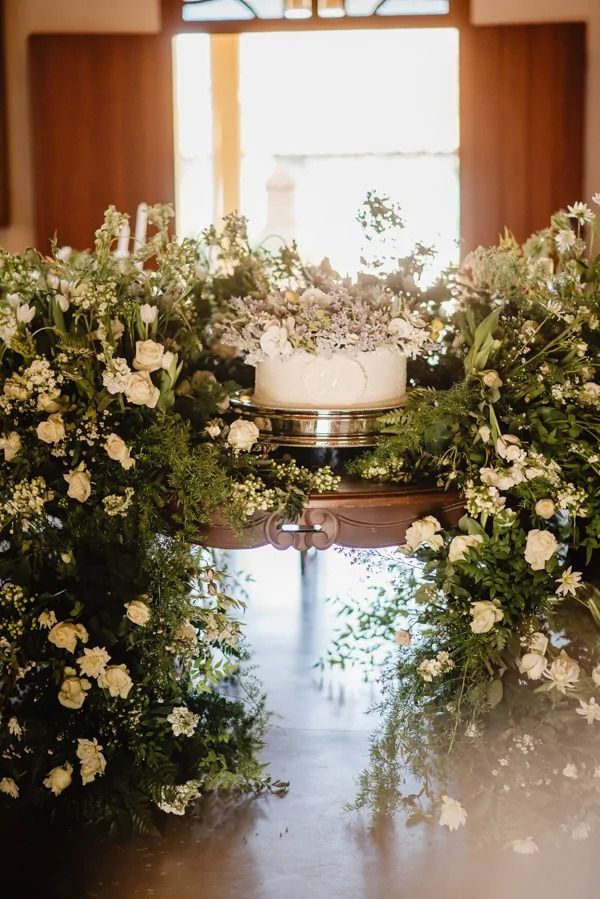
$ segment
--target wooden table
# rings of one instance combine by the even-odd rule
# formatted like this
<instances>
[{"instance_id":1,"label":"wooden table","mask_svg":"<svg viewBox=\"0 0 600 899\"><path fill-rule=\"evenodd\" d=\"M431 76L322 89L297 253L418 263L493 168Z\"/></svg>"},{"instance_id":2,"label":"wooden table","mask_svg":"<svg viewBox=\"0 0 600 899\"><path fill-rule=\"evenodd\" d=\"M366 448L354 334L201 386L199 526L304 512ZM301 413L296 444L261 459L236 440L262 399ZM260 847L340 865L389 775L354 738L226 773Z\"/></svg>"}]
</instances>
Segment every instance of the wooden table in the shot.
<instances>
[{"instance_id":1,"label":"wooden table","mask_svg":"<svg viewBox=\"0 0 600 899\"><path fill-rule=\"evenodd\" d=\"M241 534L237 534L222 520L216 517L211 524L199 530L197 542L202 545L226 549L255 548L269 544L280 550L292 548L302 551L312 548L324 550L334 545L355 548L379 548L398 545L404 541L406 530L414 520L429 514L435 515L445 526L455 526L465 510L459 494L453 491L443 492L431 486L403 486L377 483L366 481L343 479L336 492L311 495L298 521L288 522L278 513L256 513Z\"/></svg>"}]
</instances>

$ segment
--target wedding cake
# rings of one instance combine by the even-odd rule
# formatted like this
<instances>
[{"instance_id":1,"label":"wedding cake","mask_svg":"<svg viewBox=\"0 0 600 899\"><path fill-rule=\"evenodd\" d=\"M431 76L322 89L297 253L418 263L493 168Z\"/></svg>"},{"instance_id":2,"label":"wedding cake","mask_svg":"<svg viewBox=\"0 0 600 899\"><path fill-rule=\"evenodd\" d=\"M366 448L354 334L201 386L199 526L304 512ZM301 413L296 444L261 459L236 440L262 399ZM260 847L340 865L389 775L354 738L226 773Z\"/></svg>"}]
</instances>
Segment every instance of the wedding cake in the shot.
<instances>
[{"instance_id":1,"label":"wedding cake","mask_svg":"<svg viewBox=\"0 0 600 899\"><path fill-rule=\"evenodd\" d=\"M414 356L422 351L428 339L423 323L407 312L395 297L378 285L362 288L344 283L331 285L327 291L312 286L299 293L289 291L272 293L265 297L236 298L231 303L231 313L222 334L222 342L234 346L256 372L254 401L258 406L283 410L368 410L401 405L406 393L407 356Z\"/></svg>"}]
</instances>

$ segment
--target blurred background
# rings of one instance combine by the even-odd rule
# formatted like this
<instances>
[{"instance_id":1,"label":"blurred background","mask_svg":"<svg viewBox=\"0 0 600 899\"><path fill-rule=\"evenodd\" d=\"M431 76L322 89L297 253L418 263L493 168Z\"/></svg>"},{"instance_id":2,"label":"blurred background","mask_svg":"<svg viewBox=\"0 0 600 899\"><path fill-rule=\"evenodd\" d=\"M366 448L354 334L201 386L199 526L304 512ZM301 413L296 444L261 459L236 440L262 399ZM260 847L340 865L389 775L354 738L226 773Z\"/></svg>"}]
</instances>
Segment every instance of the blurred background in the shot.
<instances>
[{"instance_id":1,"label":"blurred background","mask_svg":"<svg viewBox=\"0 0 600 899\"><path fill-rule=\"evenodd\" d=\"M175 202L177 231L191 235L237 208L249 218L253 240L294 237L311 260L327 255L344 273L358 267L360 234L353 217L368 189L391 195L405 209L407 249L415 238L437 246L442 266L479 243L494 242L506 224L519 238L544 225L551 211L578 198L588 199L600 184L600 105L594 99L600 75L600 2L592 0L426 0L236 0L104 0L102 4L77 0L2 0L3 34L0 143L0 245L16 251L33 244L46 251L55 232L62 244L87 247L108 203L134 215L138 202Z\"/></svg>"}]
</instances>

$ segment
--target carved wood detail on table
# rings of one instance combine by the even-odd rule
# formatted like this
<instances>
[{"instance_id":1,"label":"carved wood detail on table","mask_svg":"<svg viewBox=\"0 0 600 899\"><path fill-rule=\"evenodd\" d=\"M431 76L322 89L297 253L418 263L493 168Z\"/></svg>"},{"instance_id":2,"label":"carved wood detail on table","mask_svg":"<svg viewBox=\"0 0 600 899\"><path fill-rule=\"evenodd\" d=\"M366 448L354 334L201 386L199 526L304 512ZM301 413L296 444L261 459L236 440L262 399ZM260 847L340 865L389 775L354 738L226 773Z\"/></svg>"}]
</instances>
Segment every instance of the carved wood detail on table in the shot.
<instances>
[{"instance_id":1,"label":"carved wood detail on table","mask_svg":"<svg viewBox=\"0 0 600 899\"><path fill-rule=\"evenodd\" d=\"M199 544L224 549L261 547L269 544L280 550L291 548L299 550L314 548L323 550L335 545L353 548L380 548L397 545L403 542L407 528L418 518L431 514L436 516L445 527L456 525L464 510L460 496L454 491L444 492L431 486L402 486L344 479L336 492L312 495L297 521L287 521L278 513L257 513L241 534L237 534L217 515L211 524L199 530L197 540Z\"/></svg>"}]
</instances>

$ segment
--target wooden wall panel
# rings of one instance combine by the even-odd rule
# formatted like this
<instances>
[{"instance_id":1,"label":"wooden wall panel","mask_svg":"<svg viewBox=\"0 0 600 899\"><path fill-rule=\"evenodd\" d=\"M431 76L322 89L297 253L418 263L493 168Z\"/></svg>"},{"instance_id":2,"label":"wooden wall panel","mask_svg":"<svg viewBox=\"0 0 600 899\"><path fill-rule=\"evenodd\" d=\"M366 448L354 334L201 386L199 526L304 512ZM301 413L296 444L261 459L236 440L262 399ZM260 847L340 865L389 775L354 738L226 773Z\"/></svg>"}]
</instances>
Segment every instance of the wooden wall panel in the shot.
<instances>
[{"instance_id":1,"label":"wooden wall panel","mask_svg":"<svg viewBox=\"0 0 600 899\"><path fill-rule=\"evenodd\" d=\"M90 246L104 210L111 202L134 217L137 203L174 202L174 170L171 45L169 40L161 36L37 35L30 39L31 102L36 229L36 245L46 252L51 237L57 232L61 244L82 248Z\"/></svg>"},{"instance_id":2,"label":"wooden wall panel","mask_svg":"<svg viewBox=\"0 0 600 899\"><path fill-rule=\"evenodd\" d=\"M4 0L0 0L0 228L10 224L10 199L8 153L7 115L6 92L6 56L4 20L6 12Z\"/></svg>"},{"instance_id":3,"label":"wooden wall panel","mask_svg":"<svg viewBox=\"0 0 600 899\"><path fill-rule=\"evenodd\" d=\"M461 230L464 252L479 244L494 243L506 225L521 240L546 224L551 213L582 197L583 181L585 77L585 25L571 24L486 27L468 27L461 31Z\"/></svg>"}]
</instances>

